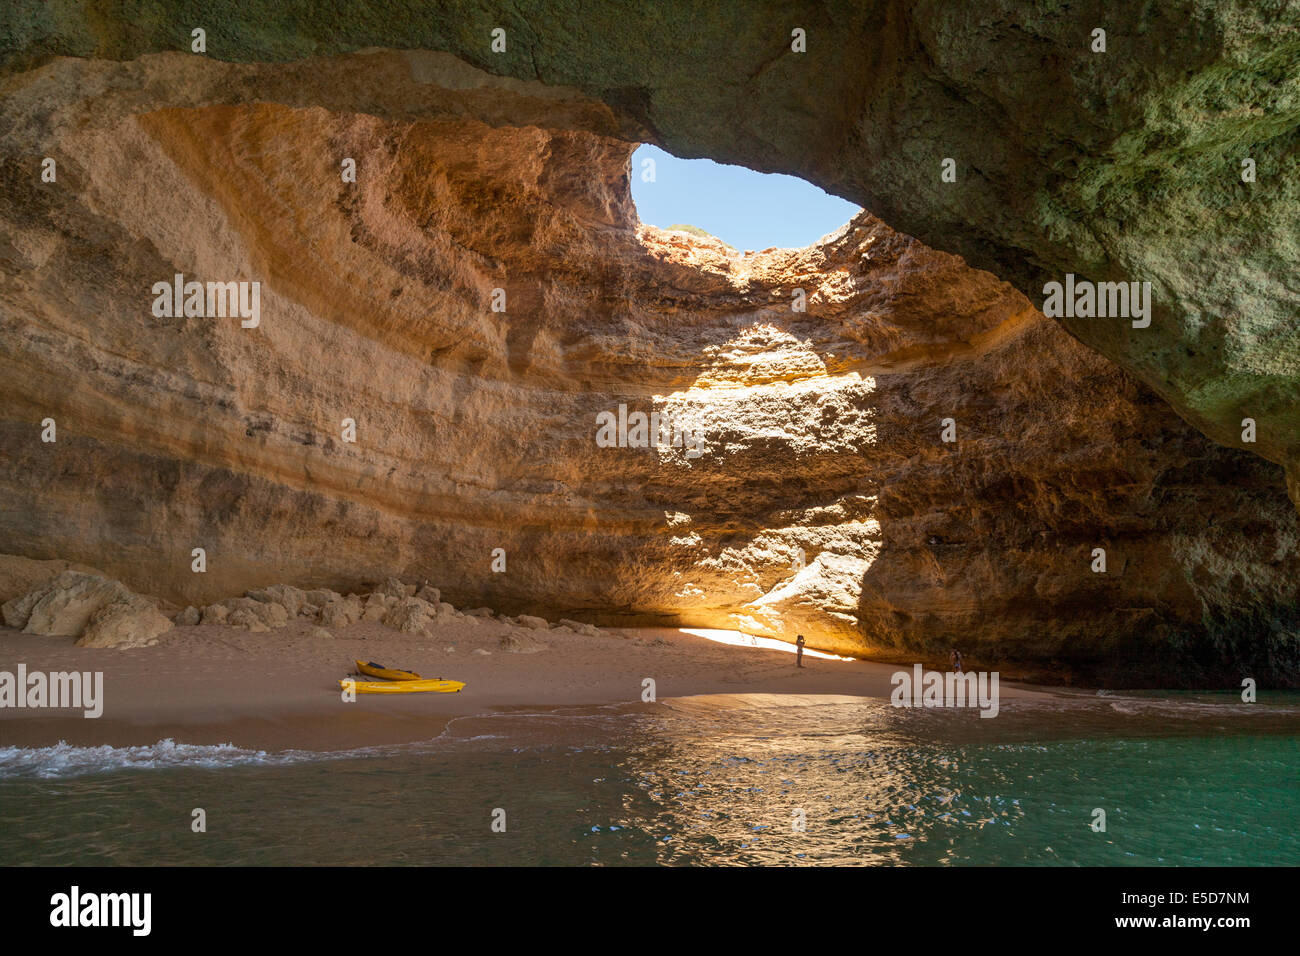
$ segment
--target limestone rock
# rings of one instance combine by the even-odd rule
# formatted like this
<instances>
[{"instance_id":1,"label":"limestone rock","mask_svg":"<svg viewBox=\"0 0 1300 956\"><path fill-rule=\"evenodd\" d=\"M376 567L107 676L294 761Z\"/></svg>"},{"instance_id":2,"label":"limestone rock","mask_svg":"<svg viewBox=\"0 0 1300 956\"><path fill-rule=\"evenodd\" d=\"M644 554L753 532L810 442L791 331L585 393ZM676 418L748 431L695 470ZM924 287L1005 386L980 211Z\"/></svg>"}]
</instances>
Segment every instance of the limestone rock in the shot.
<instances>
[{"instance_id":1,"label":"limestone rock","mask_svg":"<svg viewBox=\"0 0 1300 956\"><path fill-rule=\"evenodd\" d=\"M343 596L337 592L327 589L314 589L303 592L303 602L314 605L318 607L324 607L332 603L344 600Z\"/></svg>"},{"instance_id":2,"label":"limestone rock","mask_svg":"<svg viewBox=\"0 0 1300 956\"><path fill-rule=\"evenodd\" d=\"M747 605L735 617L736 629L753 634L782 637L790 641L799 633L806 630L817 634L821 645L848 652L860 641L859 616L863 599L861 582L869 577L871 559L848 555L824 552L768 593Z\"/></svg>"},{"instance_id":3,"label":"limestone rock","mask_svg":"<svg viewBox=\"0 0 1300 956\"><path fill-rule=\"evenodd\" d=\"M319 623L325 627L342 628L358 622L362 616L362 608L359 601L350 600L344 600L340 598L326 605L321 611L319 617Z\"/></svg>"},{"instance_id":4,"label":"limestone rock","mask_svg":"<svg viewBox=\"0 0 1300 956\"><path fill-rule=\"evenodd\" d=\"M227 598L219 603L229 610L228 623L245 626L249 615L256 619L266 628L277 628L286 625L290 619L286 609L280 604L250 597ZM236 614L241 614L237 622Z\"/></svg>"},{"instance_id":5,"label":"limestone rock","mask_svg":"<svg viewBox=\"0 0 1300 956\"><path fill-rule=\"evenodd\" d=\"M691 42L720 53L683 57L668 24L597 11L577 31L562 17L538 19L528 56L497 62L469 45L498 12L490 4L454 30L311 21L308 38L238 33L216 59L177 52L167 16L122 28L93 5L62 3L9 29L1 11L0 169L23 169L33 155L86 156L73 189L14 179L0 207L5 332L0 338L0 550L89 562L139 590L196 606L279 581L353 589L398 575L433 575L458 600L555 614L580 606L596 621L729 627L746 618L779 637L802 631L813 647L870 655L934 653L955 641L989 659L1068 667L1100 679L1225 682L1244 671L1274 683L1300 684L1300 527L1283 482L1300 449L1295 214L1300 204L1284 90L1274 82L1269 18L1240 5L1144 10L1130 27L1161 57L1094 57L1078 39L1081 22L1104 18L1100 0L1056 12L1003 0L955 15L931 5L864 5L835 19L832 63L811 71L772 53L751 11L723 4L692 26ZM628 183L628 155L645 136L686 153L800 174L872 208L810 247L740 254L712 240L637 223ZM1154 322L1048 320L1039 311L1044 281L1065 274L1153 281ZM223 319L154 316L139 292L175 274L263 282L260 333ZM689 425L699 447L599 448L595 417L624 405ZM322 157L343 148L374 174L346 187ZM367 442L340 444L326 408L367 421ZM1277 175L1248 189L1232 162L1246 148ZM523 81L487 73L445 54L376 47L442 44L493 71L527 70ZM937 186L934 156L980 164L950 189ZM224 556L198 576L178 557L200 539ZM36 412L76 424L54 447L39 445ZM512 556L510 574L489 574L480 559L499 546ZM490 289L510 286L510 321L490 311ZM896 231L875 216L969 258L969 263ZM1088 555L1106 548L1112 571L1092 574ZM1260 423L1256 444L1239 438L1245 416ZM805 313L789 308L794 288L808 292ZM798 0L781 17L816 12ZM939 438L953 417L958 441Z\"/></svg>"},{"instance_id":6,"label":"limestone rock","mask_svg":"<svg viewBox=\"0 0 1300 956\"><path fill-rule=\"evenodd\" d=\"M92 647L137 647L155 643L158 636L174 627L172 622L160 612L154 600L133 593L121 583L98 575L66 569L53 578L36 586L26 594L4 604L5 624L16 627L21 626L27 633L78 637L77 645Z\"/></svg>"},{"instance_id":7,"label":"limestone rock","mask_svg":"<svg viewBox=\"0 0 1300 956\"><path fill-rule=\"evenodd\" d=\"M263 602L263 609L260 615L264 623L273 628L282 627L289 623L291 615L288 610L278 603L269 603Z\"/></svg>"},{"instance_id":8,"label":"limestone rock","mask_svg":"<svg viewBox=\"0 0 1300 956\"><path fill-rule=\"evenodd\" d=\"M6 601L0 611L6 626L20 629L25 627L30 616L32 609L45 593L44 587L38 586L30 591Z\"/></svg>"},{"instance_id":9,"label":"limestone rock","mask_svg":"<svg viewBox=\"0 0 1300 956\"><path fill-rule=\"evenodd\" d=\"M446 108L461 87L497 93L491 108L523 125L510 93L525 89L554 113L532 123L653 137L668 150L800 176L870 207L893 225L1015 282L1036 297L1045 279L1066 274L1154 281L1158 317L1142 336L1116 322L1073 321L1070 330L1159 389L1190 419L1236 443L1245 411L1253 408L1264 423L1258 450L1279 462L1297 462L1296 291L1256 276L1295 274L1300 252L1293 231L1271 226L1295 221L1300 189L1290 170L1289 99L1278 92L1269 51L1285 18L1261 4L1148 5L1111 30L1111 53L1094 54L1080 24L1109 23L1113 10L1104 0L1060 6L997 0L958 11L927 4L853 5L829 20L818 41L831 59L812 70L797 56L774 57L771 33L752 26L766 15L791 23L821 22L825 9L811 0L763 6L715 4L682 33L677 18L633 15L616 6L574 12L488 3L456 13L453 28L417 17L392 17L379 28L361 13L294 19L289 28L230 34L222 57L239 63L203 71L184 85L155 83L143 54L180 57L168 15L122 21L75 0L53 0L42 17L13 13L3 62L10 72L57 69L72 76L62 99L105 88L154 108L248 101L359 110L402 122ZM523 56L494 56L480 39L505 22L528 36ZM979 156L978 174L963 165L953 189L936 188L935 156ZM1261 170L1281 170L1267 188L1242 180L1240 159L1248 153ZM1248 316L1203 335L1202 316ZM10 126L23 130L22 100L8 107ZM1233 225L1207 229L1206 209L1219 213ZM518 81L469 71L456 57ZM71 59L99 55L130 61L121 65ZM1129 52L1137 45L1161 52L1157 62ZM368 83L346 82L362 62ZM47 81L25 95L51 97ZM100 103L109 119L122 108Z\"/></svg>"},{"instance_id":10,"label":"limestone rock","mask_svg":"<svg viewBox=\"0 0 1300 956\"><path fill-rule=\"evenodd\" d=\"M372 593L382 596L387 599L400 600L415 594L415 586L402 583L398 578L390 577Z\"/></svg>"},{"instance_id":11,"label":"limestone rock","mask_svg":"<svg viewBox=\"0 0 1300 956\"><path fill-rule=\"evenodd\" d=\"M84 631L94 613L109 604L129 601L134 595L120 582L97 576L74 571L64 571L52 581L40 587L23 626L25 633L46 635L79 636ZM7 610L6 621L11 616Z\"/></svg>"},{"instance_id":12,"label":"limestone rock","mask_svg":"<svg viewBox=\"0 0 1300 956\"><path fill-rule=\"evenodd\" d=\"M388 614L389 604L382 595L372 594L366 599L360 619L364 621L382 622Z\"/></svg>"},{"instance_id":13,"label":"limestone rock","mask_svg":"<svg viewBox=\"0 0 1300 956\"><path fill-rule=\"evenodd\" d=\"M174 623L178 626L194 626L200 624L201 614L198 608L191 605L186 607L180 614L176 616Z\"/></svg>"},{"instance_id":14,"label":"limestone rock","mask_svg":"<svg viewBox=\"0 0 1300 956\"><path fill-rule=\"evenodd\" d=\"M543 618L529 615L519 615L517 619L519 625L528 628L536 630L548 630L551 624Z\"/></svg>"},{"instance_id":15,"label":"limestone rock","mask_svg":"<svg viewBox=\"0 0 1300 956\"><path fill-rule=\"evenodd\" d=\"M277 585L270 587L248 591L246 596L267 604L277 604L283 607L289 618L298 616L303 606L307 604L306 593L298 588L286 585Z\"/></svg>"},{"instance_id":16,"label":"limestone rock","mask_svg":"<svg viewBox=\"0 0 1300 956\"><path fill-rule=\"evenodd\" d=\"M76 643L82 647L129 648L149 646L156 644L159 636L173 629L173 623L164 616L151 601L133 595L131 599L105 605L92 614L88 625Z\"/></svg>"},{"instance_id":17,"label":"limestone rock","mask_svg":"<svg viewBox=\"0 0 1300 956\"><path fill-rule=\"evenodd\" d=\"M218 603L232 613L238 610L244 610L256 615L260 614L261 608L264 603L249 597L232 597L224 599Z\"/></svg>"},{"instance_id":18,"label":"limestone rock","mask_svg":"<svg viewBox=\"0 0 1300 956\"><path fill-rule=\"evenodd\" d=\"M241 607L231 611L228 616L227 623L233 626L243 627L252 632L264 632L270 629L258 613L250 609Z\"/></svg>"},{"instance_id":19,"label":"limestone rock","mask_svg":"<svg viewBox=\"0 0 1300 956\"><path fill-rule=\"evenodd\" d=\"M384 623L388 626L403 633L418 634L426 634L437 616L437 610L432 604L418 598L409 597L400 601L385 614Z\"/></svg>"},{"instance_id":20,"label":"limestone rock","mask_svg":"<svg viewBox=\"0 0 1300 956\"><path fill-rule=\"evenodd\" d=\"M561 618L558 623L568 628L577 633L589 636L601 636L600 629L592 625L566 618Z\"/></svg>"},{"instance_id":21,"label":"limestone rock","mask_svg":"<svg viewBox=\"0 0 1300 956\"><path fill-rule=\"evenodd\" d=\"M204 608L202 612L200 623L206 625L223 624L227 623L229 614L229 609L223 605L219 604L215 604Z\"/></svg>"},{"instance_id":22,"label":"limestone rock","mask_svg":"<svg viewBox=\"0 0 1300 956\"><path fill-rule=\"evenodd\" d=\"M419 589L415 596L435 606L441 604L441 592L437 588L426 585Z\"/></svg>"},{"instance_id":23,"label":"limestone rock","mask_svg":"<svg viewBox=\"0 0 1300 956\"><path fill-rule=\"evenodd\" d=\"M522 653L527 654L536 653L547 649L547 645L528 634L521 634L512 632L501 637L499 641L499 646L508 653Z\"/></svg>"}]
</instances>

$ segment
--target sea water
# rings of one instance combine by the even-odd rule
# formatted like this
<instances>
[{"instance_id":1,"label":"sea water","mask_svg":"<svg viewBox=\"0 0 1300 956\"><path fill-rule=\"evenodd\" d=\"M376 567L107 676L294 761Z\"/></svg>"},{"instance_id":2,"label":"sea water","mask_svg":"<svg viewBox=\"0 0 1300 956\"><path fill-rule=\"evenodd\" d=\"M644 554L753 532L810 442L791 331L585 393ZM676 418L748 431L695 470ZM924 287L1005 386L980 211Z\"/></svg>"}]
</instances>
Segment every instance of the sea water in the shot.
<instances>
[{"instance_id":1,"label":"sea water","mask_svg":"<svg viewBox=\"0 0 1300 956\"><path fill-rule=\"evenodd\" d=\"M652 705L514 710L455 719L437 739L409 745L327 753L198 746L168 740L138 748L0 748L0 860L6 864L819 865L1300 865L1300 696L1275 694L1248 705L1231 695L1110 694L1006 702L994 721L970 712L895 709L887 701L841 698L691 698ZM195 809L203 809L207 832L194 832Z\"/></svg>"}]
</instances>

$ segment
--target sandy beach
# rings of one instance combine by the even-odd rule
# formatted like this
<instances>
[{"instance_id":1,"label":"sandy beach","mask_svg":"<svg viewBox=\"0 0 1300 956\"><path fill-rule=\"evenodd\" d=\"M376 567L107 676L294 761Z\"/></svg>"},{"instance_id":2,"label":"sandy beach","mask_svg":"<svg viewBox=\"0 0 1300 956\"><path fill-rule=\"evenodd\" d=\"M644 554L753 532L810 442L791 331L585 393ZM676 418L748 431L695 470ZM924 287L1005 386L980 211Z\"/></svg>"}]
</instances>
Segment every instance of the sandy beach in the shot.
<instances>
[{"instance_id":1,"label":"sandy beach","mask_svg":"<svg viewBox=\"0 0 1300 956\"><path fill-rule=\"evenodd\" d=\"M602 630L598 636L559 631L535 632L494 619L441 624L432 637L408 635L368 621L338 630L332 639L313 635L313 627L298 621L266 633L222 625L178 626L153 647L125 650L76 647L72 638L35 636L0 627L0 670L14 672L20 662L30 671L98 671L104 673L103 715L93 720L69 710L0 708L0 745L34 747L64 742L81 745L144 746L169 737L180 742L275 749L331 750L423 740L437 735L451 717L524 707L640 703L644 678L653 678L658 700L703 695L825 695L888 698L898 665L806 655L800 670L791 650L746 646L742 634L665 628ZM345 703L336 682L352 673L357 659L466 682L462 693L391 696L364 695ZM1002 683L1002 699L1052 692ZM527 654L505 649L512 635L545 647Z\"/></svg>"}]
</instances>

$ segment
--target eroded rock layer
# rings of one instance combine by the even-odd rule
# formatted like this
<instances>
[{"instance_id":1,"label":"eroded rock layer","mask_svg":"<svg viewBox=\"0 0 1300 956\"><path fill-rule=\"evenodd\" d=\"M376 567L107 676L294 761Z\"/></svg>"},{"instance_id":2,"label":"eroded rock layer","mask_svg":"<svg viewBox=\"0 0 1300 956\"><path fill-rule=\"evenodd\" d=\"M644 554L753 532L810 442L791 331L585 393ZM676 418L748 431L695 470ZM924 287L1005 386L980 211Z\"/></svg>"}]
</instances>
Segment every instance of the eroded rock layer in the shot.
<instances>
[{"instance_id":1,"label":"eroded rock layer","mask_svg":"<svg viewBox=\"0 0 1300 956\"><path fill-rule=\"evenodd\" d=\"M448 51L491 73L579 88L608 105L621 125L677 153L799 175L861 204L891 225L1013 282L1039 304L1044 283L1071 273L1092 282L1151 282L1154 320L1137 330L1127 318L1062 318L1076 336L1145 380L1189 421L1221 442L1289 466L1294 500L1300 502L1300 244L1300 7L1298 0L1174 0L1134 6L1102 0L985 0L979 4L949 0L748 0L742 4L672 0L644 4L557 3L553 0L384 0L327 7L272 0L214 0L199 8L181 0L137 0L128 12L87 0L13 0L0 8L0 67L15 74L55 54L127 60L162 51L190 51L203 30L203 55L188 56L163 83L170 90L213 60L286 63L291 76L318 58L369 48ZM418 107L419 96L376 81L351 106L395 117ZM291 95L303 103L330 107L330 83L317 73ZM1257 423L1254 442L1242 442L1244 417ZM945 160L953 161L954 182L941 178Z\"/></svg>"},{"instance_id":2,"label":"eroded rock layer","mask_svg":"<svg viewBox=\"0 0 1300 956\"><path fill-rule=\"evenodd\" d=\"M0 427L0 552L86 562L138 591L197 606L273 583L352 590L389 577L435 580L451 603L607 623L666 621L808 639L813 647L899 658L959 646L975 661L1061 667L1116 682L1220 680L1247 672L1265 681L1296 681L1297 522L1277 466L1205 440L1144 386L1071 338L1007 284L895 232L866 213L813 248L740 255L710 240L638 225L628 189L628 134L610 109L570 91L490 77L447 57L372 52L313 65L235 66L165 54L123 64L58 59L10 82L1 132ZM197 282L260 281L260 325L243 329L238 317L156 314L154 285L179 275ZM669 414L698 446L600 447L599 416L620 411ZM58 182L39 181L42 156L58 159ZM356 183L340 175L343 159L356 160ZM205 549L206 571L194 573L193 548ZM56 423L57 441L41 441L46 418Z\"/></svg>"}]
</instances>

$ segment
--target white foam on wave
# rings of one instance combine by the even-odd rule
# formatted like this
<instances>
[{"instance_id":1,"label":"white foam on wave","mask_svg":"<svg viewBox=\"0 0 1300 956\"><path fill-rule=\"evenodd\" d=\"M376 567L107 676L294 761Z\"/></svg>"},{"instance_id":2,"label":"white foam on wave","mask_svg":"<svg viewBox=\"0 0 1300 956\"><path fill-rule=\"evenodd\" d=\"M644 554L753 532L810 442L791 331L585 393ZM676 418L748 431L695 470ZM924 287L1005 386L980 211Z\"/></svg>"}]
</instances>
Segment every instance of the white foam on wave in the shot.
<instances>
[{"instance_id":1,"label":"white foam on wave","mask_svg":"<svg viewBox=\"0 0 1300 956\"><path fill-rule=\"evenodd\" d=\"M170 737L149 745L116 747L107 745L75 746L61 740L57 745L32 748L0 746L0 780L20 778L57 779L127 770L147 770L177 768L205 768L218 769L245 766L280 766L317 761L368 757L433 748L450 743L470 743L504 738L494 734L481 734L466 738L455 738L447 734L451 721L436 738L402 744L373 746L334 751L289 750L269 751L240 747L230 743L211 745L178 743ZM496 716L482 713L473 717Z\"/></svg>"},{"instance_id":2,"label":"white foam on wave","mask_svg":"<svg viewBox=\"0 0 1300 956\"><path fill-rule=\"evenodd\" d=\"M36 748L0 747L0 778L31 777L47 779L68 777L127 769L162 769L172 767L196 767L219 768L246 765L264 765L290 763L327 755L296 751L275 753L238 747L230 743L207 745L177 743L170 737L150 745L123 747L101 746L75 746L61 740L57 745Z\"/></svg>"}]
</instances>

